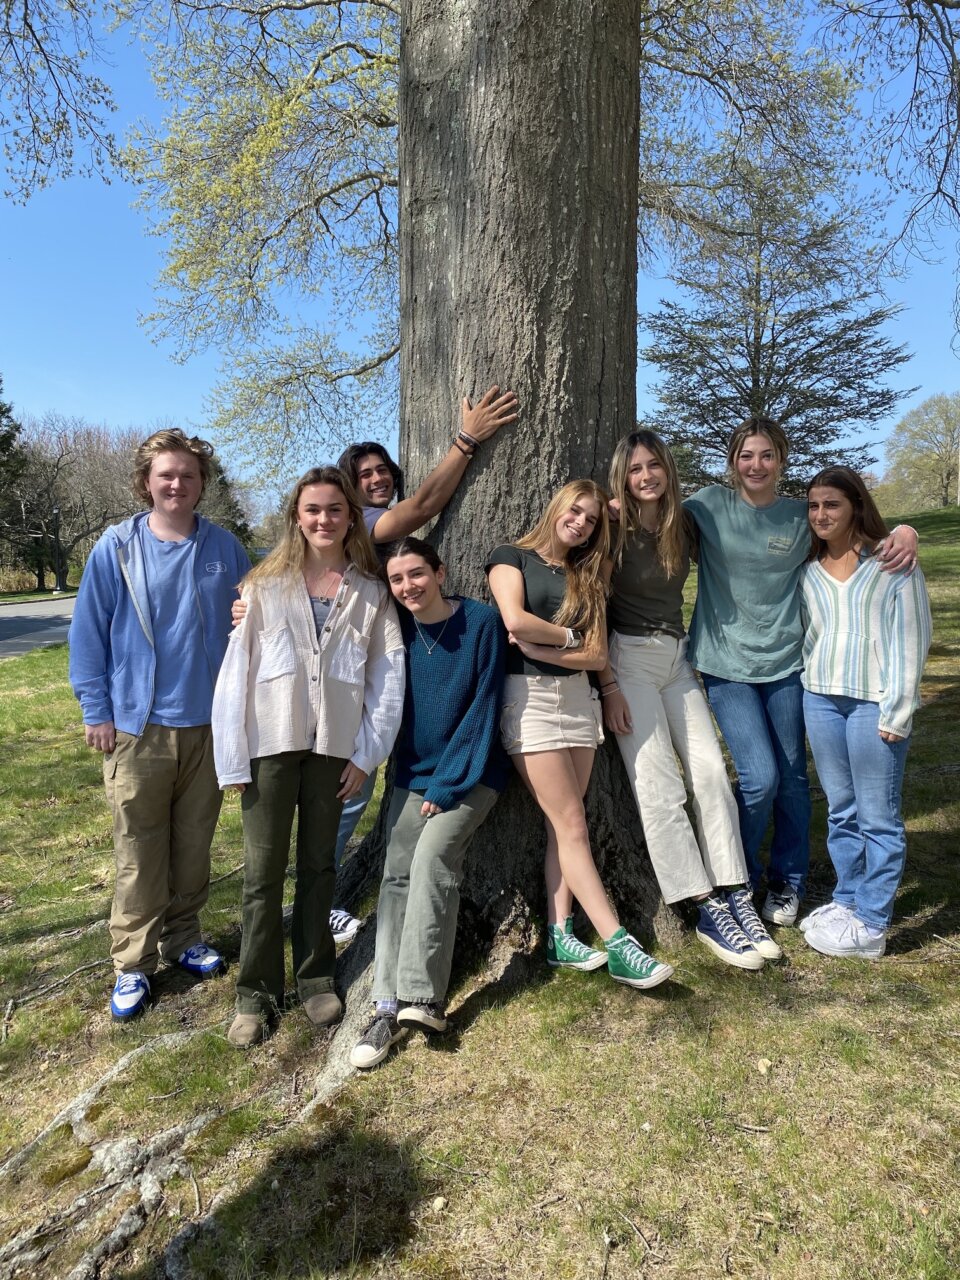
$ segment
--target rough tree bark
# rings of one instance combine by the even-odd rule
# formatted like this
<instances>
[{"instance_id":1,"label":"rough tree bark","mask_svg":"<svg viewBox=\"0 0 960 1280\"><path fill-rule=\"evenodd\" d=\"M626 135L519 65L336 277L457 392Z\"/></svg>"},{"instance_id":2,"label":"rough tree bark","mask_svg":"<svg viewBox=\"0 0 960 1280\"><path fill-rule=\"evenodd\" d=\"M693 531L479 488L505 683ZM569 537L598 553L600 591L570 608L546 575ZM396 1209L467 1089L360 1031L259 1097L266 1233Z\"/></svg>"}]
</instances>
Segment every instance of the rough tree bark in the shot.
<instances>
[{"instance_id":1,"label":"rough tree bark","mask_svg":"<svg viewBox=\"0 0 960 1280\"><path fill-rule=\"evenodd\" d=\"M456 590L486 598L483 558L498 543L515 539L531 526L557 487L572 478L589 476L604 483L614 444L635 425L638 142L640 31L633 0L537 0L405 0L402 11L400 167L401 347L401 449L410 493L450 446L462 395L477 396L493 380L518 392L522 420L481 450L458 494L432 530ZM543 819L515 780L473 843L463 890L461 936L471 929L487 938L508 923L543 911ZM672 928L643 847L640 824L613 742L596 760L588 811L598 866L626 924L643 932Z\"/></svg>"}]
</instances>

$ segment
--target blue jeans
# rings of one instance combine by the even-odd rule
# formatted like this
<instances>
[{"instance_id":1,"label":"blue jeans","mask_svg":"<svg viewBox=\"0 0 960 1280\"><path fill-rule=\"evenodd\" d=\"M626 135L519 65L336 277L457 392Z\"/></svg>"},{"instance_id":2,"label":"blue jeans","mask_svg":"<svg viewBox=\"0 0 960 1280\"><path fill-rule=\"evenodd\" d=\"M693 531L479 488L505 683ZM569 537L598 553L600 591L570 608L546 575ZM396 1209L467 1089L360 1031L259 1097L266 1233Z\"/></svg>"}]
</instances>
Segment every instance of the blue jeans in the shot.
<instances>
[{"instance_id":1,"label":"blue jeans","mask_svg":"<svg viewBox=\"0 0 960 1280\"><path fill-rule=\"evenodd\" d=\"M827 848L838 878L833 901L852 909L859 920L875 928L886 930L892 921L894 901L904 870L906 854L905 831L900 812L901 789L909 739L890 744L879 737L879 704L850 697L804 693L803 703L804 716L818 774L828 801Z\"/></svg>"},{"instance_id":2,"label":"blue jeans","mask_svg":"<svg viewBox=\"0 0 960 1280\"><path fill-rule=\"evenodd\" d=\"M378 770L374 769L368 776L357 795L344 803L338 828L335 852L335 868L339 868L344 850L363 814L373 794Z\"/></svg>"},{"instance_id":3,"label":"blue jeans","mask_svg":"<svg viewBox=\"0 0 960 1280\"><path fill-rule=\"evenodd\" d=\"M809 864L809 832L811 808L805 746L801 679L798 671L778 681L763 683L734 682L702 672L702 678L712 710L732 756L738 777L735 793L739 813L740 831L751 883L756 890L764 877L758 854L772 813L774 826L767 880L771 888L790 888L802 898Z\"/></svg>"}]
</instances>

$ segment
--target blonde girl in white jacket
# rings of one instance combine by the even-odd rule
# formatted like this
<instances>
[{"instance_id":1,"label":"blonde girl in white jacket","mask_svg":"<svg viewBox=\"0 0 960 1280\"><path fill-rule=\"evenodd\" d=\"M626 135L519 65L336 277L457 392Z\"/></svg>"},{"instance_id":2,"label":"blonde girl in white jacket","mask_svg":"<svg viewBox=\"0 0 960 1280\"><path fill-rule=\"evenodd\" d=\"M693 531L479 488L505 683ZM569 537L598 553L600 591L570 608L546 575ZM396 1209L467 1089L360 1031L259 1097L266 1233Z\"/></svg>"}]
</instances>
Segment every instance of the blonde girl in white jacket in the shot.
<instances>
[{"instance_id":1,"label":"blonde girl in white jacket","mask_svg":"<svg viewBox=\"0 0 960 1280\"><path fill-rule=\"evenodd\" d=\"M334 847L342 803L358 792L368 774L388 756L399 728L404 688L403 648L394 606L377 573L377 563L355 491L337 467L310 469L296 485L286 505L284 534L279 544L241 583L248 611L231 638L217 684L213 710L215 758L220 786L241 791L245 846L242 943L237 982L237 1014L227 1036L236 1047L249 1048L271 1032L284 1000L282 899L294 812L298 817L292 944L297 991L308 1018L315 1026L328 1026L342 1017L342 1005L334 989L335 947L328 923L334 883Z\"/></svg>"}]
</instances>

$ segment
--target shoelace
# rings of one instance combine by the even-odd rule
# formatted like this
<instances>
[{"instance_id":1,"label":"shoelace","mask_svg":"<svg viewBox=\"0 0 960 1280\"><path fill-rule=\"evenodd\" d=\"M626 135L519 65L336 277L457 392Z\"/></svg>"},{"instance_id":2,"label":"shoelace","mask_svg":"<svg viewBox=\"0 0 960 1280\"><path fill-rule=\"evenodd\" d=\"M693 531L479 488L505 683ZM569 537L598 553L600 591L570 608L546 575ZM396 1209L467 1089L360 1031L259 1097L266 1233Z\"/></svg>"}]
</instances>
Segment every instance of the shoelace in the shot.
<instances>
[{"instance_id":1,"label":"shoelace","mask_svg":"<svg viewBox=\"0 0 960 1280\"><path fill-rule=\"evenodd\" d=\"M749 893L744 889L731 895L736 902L740 926L749 939L770 937L768 933L756 911Z\"/></svg>"},{"instance_id":2,"label":"shoelace","mask_svg":"<svg viewBox=\"0 0 960 1280\"><path fill-rule=\"evenodd\" d=\"M740 949L750 949L752 945L750 940L734 919L728 907L716 901L708 900L706 905L708 913L716 925L724 941L733 948Z\"/></svg>"},{"instance_id":3,"label":"shoelace","mask_svg":"<svg viewBox=\"0 0 960 1280\"><path fill-rule=\"evenodd\" d=\"M330 923L335 930L341 930L347 928L352 924L353 918L348 912L338 909L334 909L330 915Z\"/></svg>"},{"instance_id":4,"label":"shoelace","mask_svg":"<svg viewBox=\"0 0 960 1280\"><path fill-rule=\"evenodd\" d=\"M116 990L118 994L127 995L132 994L140 988L143 981L140 975L133 973L129 974L125 973L120 975L118 981Z\"/></svg>"},{"instance_id":5,"label":"shoelace","mask_svg":"<svg viewBox=\"0 0 960 1280\"><path fill-rule=\"evenodd\" d=\"M638 970L642 976L647 976L660 964L645 952L631 935L627 935L616 949L625 964Z\"/></svg>"},{"instance_id":6,"label":"shoelace","mask_svg":"<svg viewBox=\"0 0 960 1280\"><path fill-rule=\"evenodd\" d=\"M563 948L571 953L578 959L586 959L592 956L594 953L593 949L583 942L573 934L564 934L562 941Z\"/></svg>"},{"instance_id":7,"label":"shoelace","mask_svg":"<svg viewBox=\"0 0 960 1280\"><path fill-rule=\"evenodd\" d=\"M792 892L782 893L770 890L768 895L772 898L776 908L788 907L792 902L793 896Z\"/></svg>"}]
</instances>

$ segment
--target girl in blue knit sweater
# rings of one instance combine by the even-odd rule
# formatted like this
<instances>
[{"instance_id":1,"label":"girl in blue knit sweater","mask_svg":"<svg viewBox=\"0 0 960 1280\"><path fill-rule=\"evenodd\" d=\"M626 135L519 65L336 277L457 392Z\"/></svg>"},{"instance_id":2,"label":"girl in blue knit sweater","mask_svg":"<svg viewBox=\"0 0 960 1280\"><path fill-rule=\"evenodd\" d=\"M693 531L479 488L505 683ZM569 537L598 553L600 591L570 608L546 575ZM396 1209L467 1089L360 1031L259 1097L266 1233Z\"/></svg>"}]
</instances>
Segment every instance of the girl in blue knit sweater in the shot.
<instances>
[{"instance_id":1,"label":"girl in blue knit sweater","mask_svg":"<svg viewBox=\"0 0 960 1280\"><path fill-rule=\"evenodd\" d=\"M442 595L445 570L432 546L416 537L406 537L390 550L384 570L398 605L406 656L407 681L402 726L395 750L395 780L387 822L387 849L378 907L374 986L375 1013L351 1054L351 1064L363 1070L377 1065L411 1026L430 1033L447 1028L444 1003L450 975L465 854L473 836L506 784L511 768L499 741L499 721L504 675L505 633L495 610L475 600Z\"/></svg>"}]
</instances>

